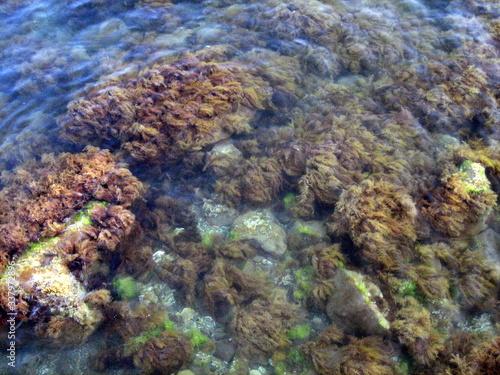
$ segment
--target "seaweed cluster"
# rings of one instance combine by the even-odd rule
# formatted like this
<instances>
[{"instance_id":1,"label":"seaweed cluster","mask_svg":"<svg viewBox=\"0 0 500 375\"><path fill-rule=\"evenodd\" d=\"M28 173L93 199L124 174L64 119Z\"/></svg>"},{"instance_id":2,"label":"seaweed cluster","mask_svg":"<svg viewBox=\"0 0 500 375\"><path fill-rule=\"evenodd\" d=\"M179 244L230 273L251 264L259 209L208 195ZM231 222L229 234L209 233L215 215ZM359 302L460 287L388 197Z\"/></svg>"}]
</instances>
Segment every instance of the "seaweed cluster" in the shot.
<instances>
[{"instance_id":1,"label":"seaweed cluster","mask_svg":"<svg viewBox=\"0 0 500 375\"><path fill-rule=\"evenodd\" d=\"M113 302L108 309L107 314L113 317L110 321L114 331L118 333L124 342L123 351L119 353L112 353L119 358L132 356L134 364L146 374L170 374L182 368L189 360L193 352L193 348L186 335L176 331L166 312L162 311L155 306L134 306L126 302Z\"/></svg>"},{"instance_id":2,"label":"seaweed cluster","mask_svg":"<svg viewBox=\"0 0 500 375\"><path fill-rule=\"evenodd\" d=\"M85 98L75 101L69 106L66 114L59 119L64 138L76 142L81 142L98 138L103 141L112 141L129 152L136 159L155 163L170 162L188 153L227 138L233 135L250 131L249 121L256 110L265 108L269 99L269 87L263 80L251 75L251 68L240 64L228 62L222 63L207 61L195 56L189 56L174 63L145 71L137 78L106 85L89 93Z\"/></svg>"},{"instance_id":3,"label":"seaweed cluster","mask_svg":"<svg viewBox=\"0 0 500 375\"><path fill-rule=\"evenodd\" d=\"M95 219L102 218L97 226L100 230L93 234L99 245L112 250L123 233L116 231L122 226L128 227L133 219L130 212L126 210L141 193L142 185L123 164L117 163L109 151L88 147L83 153L75 154L68 153L57 156L49 154L44 155L40 161L28 163L9 173L4 173L2 177L3 188L1 192L1 215L0 220L2 271L10 258L21 254L29 243L35 243L42 239L55 236L64 231L64 221L74 215L92 201L108 202L112 205L99 208L96 212L91 214ZM102 220L107 216L109 220Z\"/></svg>"},{"instance_id":4,"label":"seaweed cluster","mask_svg":"<svg viewBox=\"0 0 500 375\"><path fill-rule=\"evenodd\" d=\"M133 201L141 195L142 185L123 164L117 163L109 151L89 147L81 154L44 155L41 161L34 161L2 176L6 185L1 192L2 215L1 224L2 240L0 244L2 255L1 307L3 315L13 309L19 319L35 322L38 333L62 344L85 340L103 319L100 311L110 300L110 292L99 283L95 285L93 276L100 272L98 265L106 252L113 252L119 243L130 234L135 222L135 216L128 210Z\"/></svg>"},{"instance_id":5,"label":"seaweed cluster","mask_svg":"<svg viewBox=\"0 0 500 375\"><path fill-rule=\"evenodd\" d=\"M3 175L0 197L0 263L5 274L8 260L17 258L14 274L19 281L16 302L19 318L34 321L38 334L56 340L86 339L106 319L105 333L118 336L124 345L108 356L127 361L147 373L172 373L185 367L209 369L206 358L219 357L232 363L234 374L258 365L278 374L297 373L312 367L320 374L492 374L498 372L498 250L498 195L500 191L498 32L494 2L441 2L437 5L406 1L349 2L292 0L239 3L220 1L205 2L205 18L225 27L198 26L179 31L189 50L144 63L112 62L123 70L105 77L71 102L59 120L61 138L80 145L89 143L109 150L88 147L81 154L46 155ZM199 344L207 338L178 332L170 320L185 305L212 316L218 331L211 336L215 347ZM132 160L141 180L151 188L142 202L131 204L142 195L141 183L117 160ZM160 9L174 17L175 3L147 0L137 6ZM175 303L163 302L160 288L175 289ZM450 11L456 4L470 17ZM7 303L5 284L1 295L4 311ZM443 24L435 17L440 6Z\"/></svg>"}]
</instances>

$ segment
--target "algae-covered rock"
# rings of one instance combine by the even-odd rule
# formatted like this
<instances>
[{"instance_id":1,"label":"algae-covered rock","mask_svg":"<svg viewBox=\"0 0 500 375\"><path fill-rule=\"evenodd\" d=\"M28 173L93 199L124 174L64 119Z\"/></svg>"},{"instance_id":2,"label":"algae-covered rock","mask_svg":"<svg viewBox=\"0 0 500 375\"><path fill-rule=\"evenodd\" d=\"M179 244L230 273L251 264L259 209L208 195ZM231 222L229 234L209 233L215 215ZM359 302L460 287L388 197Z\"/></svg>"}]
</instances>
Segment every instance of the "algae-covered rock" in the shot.
<instances>
[{"instance_id":1,"label":"algae-covered rock","mask_svg":"<svg viewBox=\"0 0 500 375\"><path fill-rule=\"evenodd\" d=\"M152 337L143 344L134 356L134 364L142 369L145 374L170 374L180 369L189 359L192 354L192 348L189 342L185 336L172 331L165 330L158 337Z\"/></svg>"},{"instance_id":2,"label":"algae-covered rock","mask_svg":"<svg viewBox=\"0 0 500 375\"><path fill-rule=\"evenodd\" d=\"M109 290L95 288L102 286L103 282L93 283L106 273L107 266L99 261L105 253L116 251L118 244L129 236L135 224L135 216L127 209L140 194L143 185L121 164L117 163L109 151L88 147L80 154L42 155L41 161L31 161L10 173L2 175L6 187L0 191L0 271L4 271L0 283L0 313L16 311L17 317L34 323L37 334L51 339L50 344L72 344L84 341L95 329L104 317L100 310L110 302Z\"/></svg>"},{"instance_id":3,"label":"algae-covered rock","mask_svg":"<svg viewBox=\"0 0 500 375\"><path fill-rule=\"evenodd\" d=\"M400 267L411 258L411 246L417 237L416 226L417 210L414 200L405 188L388 180L373 178L369 178L358 184L352 185L343 191L337 204L334 213L328 223L336 234L348 233L356 246L360 248L361 255L372 264L390 269Z\"/></svg>"},{"instance_id":4,"label":"algae-covered rock","mask_svg":"<svg viewBox=\"0 0 500 375\"><path fill-rule=\"evenodd\" d=\"M491 189L491 185L486 175L485 167L481 164L467 160L462 163L460 167L460 171L462 174L462 181L467 191L471 193L478 193L485 192Z\"/></svg>"},{"instance_id":5,"label":"algae-covered rock","mask_svg":"<svg viewBox=\"0 0 500 375\"><path fill-rule=\"evenodd\" d=\"M379 288L374 284L370 282L361 274L356 272L343 269L339 269L333 280L334 286L334 290L327 305L327 313L333 322L344 328L345 331L351 333L374 334L383 334L387 333L390 325L386 317L386 313L381 306L385 306L383 296Z\"/></svg>"},{"instance_id":6,"label":"algae-covered rock","mask_svg":"<svg viewBox=\"0 0 500 375\"><path fill-rule=\"evenodd\" d=\"M141 374L171 374L181 369L190 359L193 352L193 348L187 336L177 331L174 324L169 318L167 313L161 306L153 304L146 305L138 304L132 304L123 301L111 303L107 313L114 318L110 321L111 328L124 340L124 355L132 358L135 365L142 370Z\"/></svg>"},{"instance_id":7,"label":"algae-covered rock","mask_svg":"<svg viewBox=\"0 0 500 375\"><path fill-rule=\"evenodd\" d=\"M269 85L263 80L251 74L253 67L241 63L209 61L210 48L197 56L189 55L173 63L154 69L148 69L136 78L116 83L112 79L102 87L89 92L87 96L70 103L66 114L60 118L63 138L74 142L93 141L104 142L111 140L125 149L137 160L159 163L167 163L188 153L228 138L233 134L239 134L251 130L250 121L257 109L264 109L268 104L271 94Z\"/></svg>"},{"instance_id":8,"label":"algae-covered rock","mask_svg":"<svg viewBox=\"0 0 500 375\"><path fill-rule=\"evenodd\" d=\"M243 161L243 154L239 149L235 147L232 141L228 140L224 140L214 145L212 149L207 155L207 162L205 168L211 168L216 175L221 175L229 173L233 171L235 167Z\"/></svg>"},{"instance_id":9,"label":"algae-covered rock","mask_svg":"<svg viewBox=\"0 0 500 375\"><path fill-rule=\"evenodd\" d=\"M256 243L261 249L270 254L278 257L284 254L287 250L286 243L286 234L282 227L277 222L273 214L268 210L257 210L248 212L240 216L234 221L232 229L235 237L240 240L250 240Z\"/></svg>"},{"instance_id":10,"label":"algae-covered rock","mask_svg":"<svg viewBox=\"0 0 500 375\"><path fill-rule=\"evenodd\" d=\"M52 338L58 342L72 343L83 341L91 334L102 320L103 316L99 308L111 301L109 291L105 290L100 291L100 296L94 296L86 290L84 286L71 271L67 262L76 255L65 253L70 242L74 246L78 246L76 242L81 241L81 247L86 246L86 251L89 256L96 253L96 244L88 240L83 232L91 230L90 212L101 204L92 202L88 207L73 218L62 234L30 245L25 253L16 260L10 262L0 281L0 293L4 307L8 306L10 310L15 310L37 324L37 331L40 335ZM45 313L39 315L40 310Z\"/></svg>"},{"instance_id":11,"label":"algae-covered rock","mask_svg":"<svg viewBox=\"0 0 500 375\"><path fill-rule=\"evenodd\" d=\"M485 168L482 164L468 160L465 160L458 169L450 173L445 173L442 178L440 186L433 192L434 199L423 210L424 216L428 219L437 231L452 237L459 237L465 235L473 235L484 229L485 221L492 209L496 205L497 196L491 188L491 184L487 177Z\"/></svg>"},{"instance_id":12,"label":"algae-covered rock","mask_svg":"<svg viewBox=\"0 0 500 375\"><path fill-rule=\"evenodd\" d=\"M300 250L319 243L324 242L328 242L328 237L326 233L326 229L323 223L319 221L309 221L297 220L289 231L288 234L288 246L290 250Z\"/></svg>"}]
</instances>

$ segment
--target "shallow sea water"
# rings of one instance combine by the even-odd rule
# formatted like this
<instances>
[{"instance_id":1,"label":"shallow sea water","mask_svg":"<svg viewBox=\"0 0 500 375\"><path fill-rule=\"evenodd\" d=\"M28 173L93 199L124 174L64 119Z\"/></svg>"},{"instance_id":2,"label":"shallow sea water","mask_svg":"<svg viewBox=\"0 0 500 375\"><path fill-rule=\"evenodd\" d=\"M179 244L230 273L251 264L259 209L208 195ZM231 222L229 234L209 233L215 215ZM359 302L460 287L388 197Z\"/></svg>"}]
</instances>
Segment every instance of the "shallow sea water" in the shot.
<instances>
[{"instance_id":1,"label":"shallow sea water","mask_svg":"<svg viewBox=\"0 0 500 375\"><path fill-rule=\"evenodd\" d=\"M474 248L488 264L488 295L468 303L460 283L451 285L446 297L421 297L434 328L444 325L442 336L474 331L486 338L498 337L499 309L484 300L498 299L500 278L500 218L494 208L479 218L481 228L474 235L445 233L431 226L422 213L434 204L428 189L437 189L445 172L439 166L460 158L448 156L449 149L479 139L499 166L500 140L500 6L495 1L339 0L309 1L161 1L117 0L4 0L0 5L0 171L10 171L46 153L81 152L86 142L112 150L149 189L142 204L146 216L155 210L160 196L175 198L195 216L200 243L212 250L235 236L235 219L254 209L270 209L275 217L271 231L283 230L286 254L264 248L273 238L248 235L258 251L237 265L255 276L266 278L288 301L302 308L297 325L311 323L306 337L288 337L263 356L220 354L239 350L235 337L232 313L211 313L200 293L189 303L179 297L174 285L168 285L152 271L137 278L139 291L132 299L134 304L154 304L168 313L181 331L195 328L205 334L219 350L197 348L187 367L196 374L327 374L299 354L301 345L319 335L331 322L330 310L314 305L301 295L310 291L305 284L328 282L320 267L333 267L327 262L309 263L299 251L319 242L339 243L345 258L335 266L364 274L381 289L380 309L392 323L403 309L396 301L396 287L387 280L408 270L379 271L385 267L373 261L361 238L364 232L331 224L343 191L371 177L390 173L390 183L403 189L417 203L407 204L398 187L391 199L411 213L396 220L416 222L411 234L402 234L392 245L451 243L462 253ZM193 148L190 155L163 163L150 163L123 152L117 139L93 139L74 142L61 138L60 120L70 102L112 83L134 79L152 67L170 64L184 55L211 48L215 57L249 65L251 72L270 83L268 105L254 111L250 124L252 132L228 136L232 146L219 152L218 156L239 149L238 163L284 164L283 176L276 184L270 167L255 186L279 185L263 199L249 193L254 182L241 176L241 197L235 198L224 188L216 188L216 181L229 185L231 173L213 171L214 144ZM8 366L6 333L1 336L0 374L134 374L151 373L136 367L130 356L117 355L124 341L109 329L111 317L84 343L75 347L55 347L49 338L36 338L30 322L19 323L16 333L16 368ZM338 350L357 338L382 336L394 350L385 374L427 373L438 356L415 352L401 328L382 332L356 333L333 346ZM177 227L163 237L152 240L151 253L157 268L170 257ZM457 271L442 256L434 278L461 279L468 269ZM499 194L499 171L485 162L490 191ZM324 233L317 236L300 226L298 217L316 222ZM299 214L286 206L297 199L305 202ZM411 284L427 291L433 287L420 282L417 274ZM426 264L424 254L414 261L416 273ZM134 212L144 226L148 222L139 205ZM442 348L443 362L453 362ZM113 291L113 278L104 282ZM378 192L367 188L366 196ZM401 309L389 312L389 305ZM204 271L197 281L203 284Z\"/></svg>"}]
</instances>

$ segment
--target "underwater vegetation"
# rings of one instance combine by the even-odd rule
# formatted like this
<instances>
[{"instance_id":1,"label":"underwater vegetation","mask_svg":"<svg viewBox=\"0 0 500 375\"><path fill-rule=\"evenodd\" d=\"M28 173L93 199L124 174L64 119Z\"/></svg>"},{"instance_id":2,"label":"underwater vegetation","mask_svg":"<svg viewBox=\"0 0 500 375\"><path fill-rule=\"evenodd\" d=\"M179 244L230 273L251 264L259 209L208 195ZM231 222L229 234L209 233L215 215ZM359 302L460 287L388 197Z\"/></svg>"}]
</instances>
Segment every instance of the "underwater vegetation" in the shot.
<instances>
[{"instance_id":1,"label":"underwater vegetation","mask_svg":"<svg viewBox=\"0 0 500 375\"><path fill-rule=\"evenodd\" d=\"M497 196L491 189L491 184L486 176L486 172L485 168L482 164L473 162L469 160L464 160L456 172L450 173L443 177L441 181L441 185L434 193L434 202L425 207L423 213L432 223L435 229L449 236L456 237L466 234L473 234L483 229L485 219L497 200Z\"/></svg>"},{"instance_id":2,"label":"underwater vegetation","mask_svg":"<svg viewBox=\"0 0 500 375\"><path fill-rule=\"evenodd\" d=\"M263 80L251 75L252 68L238 63L210 61L201 54L199 56L191 55L169 64L144 71L138 78L104 84L70 105L66 114L59 119L63 138L75 142L80 142L97 138L103 141L114 141L138 160L159 163L170 162L186 154L234 135L250 131L249 122L256 110L265 108L270 97L270 88Z\"/></svg>"},{"instance_id":3,"label":"underwater vegetation","mask_svg":"<svg viewBox=\"0 0 500 375\"><path fill-rule=\"evenodd\" d=\"M187 336L177 331L174 325L170 320L166 312L153 305L132 305L127 302L113 302L108 308L107 314L114 316L112 323L113 329L120 335L124 342L124 352L118 355L126 357L132 356L134 364L143 370L144 374L170 374L180 369L190 358L193 352L192 346Z\"/></svg>"},{"instance_id":4,"label":"underwater vegetation","mask_svg":"<svg viewBox=\"0 0 500 375\"><path fill-rule=\"evenodd\" d=\"M365 258L372 264L379 264L389 268L396 268L409 259L409 252L411 244L416 240L416 228L415 230L417 211L415 205L410 196L405 190L387 181L379 180L365 179L361 184L352 186L342 192L333 216L330 220L333 224L332 230L339 234L348 233Z\"/></svg>"},{"instance_id":5,"label":"underwater vegetation","mask_svg":"<svg viewBox=\"0 0 500 375\"><path fill-rule=\"evenodd\" d=\"M13 171L2 175L2 182L5 187L1 190L0 203L1 208L0 225L1 239L0 245L2 253L0 266L3 271L8 260L23 253L27 245L45 238L53 237L64 232L65 226L63 222L76 214L92 201L106 202L110 205L96 207L89 215L97 222L100 216L108 217L108 220L100 220L94 233L89 233L100 246L113 250L123 233L118 231L124 224L127 228L133 220L133 216L127 209L141 193L142 185L123 164L117 163L109 151L88 147L83 153L75 154L66 153L59 156L45 154L40 161L27 163Z\"/></svg>"},{"instance_id":6,"label":"underwater vegetation","mask_svg":"<svg viewBox=\"0 0 500 375\"><path fill-rule=\"evenodd\" d=\"M110 291L92 282L93 275L99 271L97 266L106 252L114 252L119 242L130 234L136 218L129 209L133 201L142 194L142 185L123 164L117 163L108 150L88 147L80 154L44 155L41 160L22 165L12 172L3 174L3 182L7 185L0 191L2 208L1 226L2 240L0 245L2 252L1 306L3 314L14 309L19 319L36 323L35 330L39 335L51 338L54 343L64 344L84 341L95 329L103 319L102 308L111 301Z\"/></svg>"},{"instance_id":7,"label":"underwater vegetation","mask_svg":"<svg viewBox=\"0 0 500 375\"><path fill-rule=\"evenodd\" d=\"M0 316L4 322L12 303L25 328L56 346L78 345L99 338L110 345L95 360L103 374L114 366L146 374L304 374L498 374L498 304L500 281L498 196L500 192L499 35L499 5L493 1L304 1L179 1L143 0L123 3L149 14L144 27L134 26L130 14L111 18L81 31L102 48L115 37L121 50L105 56L92 74L92 82L73 97L54 127L62 141L50 151L48 135L38 136L26 150L21 146L34 135L29 131L14 135L1 150L0 231ZM44 77L90 52L83 47L66 61L46 49L23 67L32 80L19 82L19 96L42 92ZM102 3L90 1L100 15L106 14ZM15 297L9 295L9 277L15 281Z\"/></svg>"}]
</instances>

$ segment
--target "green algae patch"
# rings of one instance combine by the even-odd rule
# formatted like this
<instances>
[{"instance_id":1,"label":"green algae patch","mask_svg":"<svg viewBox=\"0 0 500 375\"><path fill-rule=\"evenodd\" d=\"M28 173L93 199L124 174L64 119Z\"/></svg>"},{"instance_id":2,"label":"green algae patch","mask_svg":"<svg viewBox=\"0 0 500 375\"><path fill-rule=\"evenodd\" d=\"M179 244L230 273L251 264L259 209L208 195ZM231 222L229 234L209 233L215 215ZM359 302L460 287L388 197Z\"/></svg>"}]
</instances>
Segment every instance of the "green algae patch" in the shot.
<instances>
[{"instance_id":1,"label":"green algae patch","mask_svg":"<svg viewBox=\"0 0 500 375\"><path fill-rule=\"evenodd\" d=\"M311 265L307 267L298 269L294 272L295 280L295 288L293 294L295 298L299 300L303 299L307 297L311 291L313 285L314 277L314 269Z\"/></svg>"},{"instance_id":2,"label":"green algae patch","mask_svg":"<svg viewBox=\"0 0 500 375\"><path fill-rule=\"evenodd\" d=\"M119 296L122 300L128 300L137 297L139 292L137 284L133 278L129 276L123 277L117 279L113 282L113 286L115 290Z\"/></svg>"},{"instance_id":3,"label":"green algae patch","mask_svg":"<svg viewBox=\"0 0 500 375\"><path fill-rule=\"evenodd\" d=\"M482 164L466 160L460 166L459 170L463 175L463 182L464 186L468 193L475 194L487 192L491 189L491 185L487 177L485 168Z\"/></svg>"},{"instance_id":4,"label":"green algae patch","mask_svg":"<svg viewBox=\"0 0 500 375\"><path fill-rule=\"evenodd\" d=\"M191 344L195 350L199 349L210 340L209 338L198 329L193 328L186 332L187 337L188 337Z\"/></svg>"},{"instance_id":5,"label":"green algae patch","mask_svg":"<svg viewBox=\"0 0 500 375\"><path fill-rule=\"evenodd\" d=\"M307 323L303 324L293 326L288 332L287 335L291 340L302 340L306 339L310 336L311 332L311 327L310 323Z\"/></svg>"},{"instance_id":6,"label":"green algae patch","mask_svg":"<svg viewBox=\"0 0 500 375\"><path fill-rule=\"evenodd\" d=\"M298 200L297 198L297 195L293 193L288 193L284 196L283 201L284 205L287 211L293 210L296 205Z\"/></svg>"}]
</instances>

